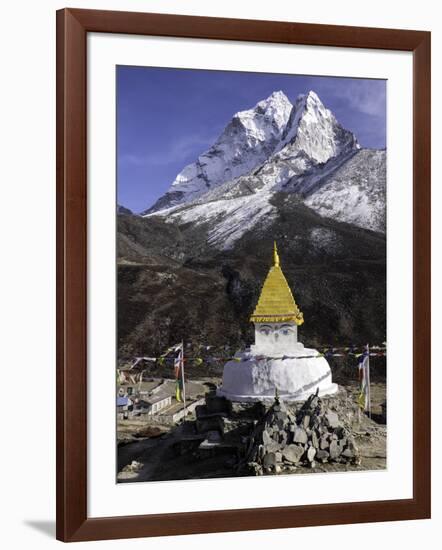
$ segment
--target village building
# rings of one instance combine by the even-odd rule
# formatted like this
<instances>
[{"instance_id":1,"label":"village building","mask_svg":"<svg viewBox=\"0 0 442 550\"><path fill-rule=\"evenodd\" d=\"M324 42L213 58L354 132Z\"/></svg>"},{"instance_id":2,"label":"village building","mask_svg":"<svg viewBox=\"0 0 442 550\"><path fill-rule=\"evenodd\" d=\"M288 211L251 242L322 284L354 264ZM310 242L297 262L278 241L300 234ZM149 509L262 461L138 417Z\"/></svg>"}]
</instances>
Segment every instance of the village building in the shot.
<instances>
[{"instance_id":1,"label":"village building","mask_svg":"<svg viewBox=\"0 0 442 550\"><path fill-rule=\"evenodd\" d=\"M117 398L117 417L121 419L127 419L132 411L133 409L133 403L131 399L127 396L122 395L118 395Z\"/></svg>"},{"instance_id":2,"label":"village building","mask_svg":"<svg viewBox=\"0 0 442 550\"><path fill-rule=\"evenodd\" d=\"M337 392L337 385L332 382L331 371L327 361L317 350L305 347L298 339L298 328L304 321L303 315L296 303L290 288L280 266L278 251L275 242L273 256L273 264L264 282L258 302L250 320L255 325L255 344L243 351L237 352L234 358L224 365L222 384L216 394L237 402L272 401L277 391L280 399L287 401L302 401L318 390L319 396Z\"/></svg>"},{"instance_id":3,"label":"village building","mask_svg":"<svg viewBox=\"0 0 442 550\"><path fill-rule=\"evenodd\" d=\"M168 407L172 405L172 395L159 394L153 395L148 398L145 402L147 406L145 410L145 414L152 415L157 414Z\"/></svg>"},{"instance_id":4,"label":"village building","mask_svg":"<svg viewBox=\"0 0 442 550\"><path fill-rule=\"evenodd\" d=\"M150 416L159 414L172 405L172 395L163 393L152 394L146 398L142 398L138 396L130 395L121 395L121 387L118 395L117 396L117 414L119 419L127 419L135 416L146 415Z\"/></svg>"},{"instance_id":5,"label":"village building","mask_svg":"<svg viewBox=\"0 0 442 550\"><path fill-rule=\"evenodd\" d=\"M142 398L136 397L134 401L132 416L146 415L150 416L159 414L162 411L171 406L172 402L172 396L162 393L160 394L153 394L146 398Z\"/></svg>"}]
</instances>

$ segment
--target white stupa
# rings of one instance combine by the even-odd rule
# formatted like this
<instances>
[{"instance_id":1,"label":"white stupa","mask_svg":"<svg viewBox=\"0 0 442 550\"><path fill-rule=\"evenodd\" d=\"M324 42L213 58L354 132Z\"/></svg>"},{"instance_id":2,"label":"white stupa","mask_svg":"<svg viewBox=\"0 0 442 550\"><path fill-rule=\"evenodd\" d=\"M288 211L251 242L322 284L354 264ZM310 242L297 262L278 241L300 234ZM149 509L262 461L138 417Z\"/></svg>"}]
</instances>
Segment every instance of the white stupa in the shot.
<instances>
[{"instance_id":1,"label":"white stupa","mask_svg":"<svg viewBox=\"0 0 442 550\"><path fill-rule=\"evenodd\" d=\"M244 351L237 352L232 360L224 365L222 385L217 389L217 394L238 402L269 401L274 399L276 390L283 401L302 401L318 390L320 396L336 393L337 385L332 382L331 370L325 358L316 349L306 348L298 341L297 334L298 326L304 322L303 315L296 304L286 279L280 267L278 253L275 242L273 264L265 280L258 303L250 319L255 324L255 344Z\"/></svg>"}]
</instances>

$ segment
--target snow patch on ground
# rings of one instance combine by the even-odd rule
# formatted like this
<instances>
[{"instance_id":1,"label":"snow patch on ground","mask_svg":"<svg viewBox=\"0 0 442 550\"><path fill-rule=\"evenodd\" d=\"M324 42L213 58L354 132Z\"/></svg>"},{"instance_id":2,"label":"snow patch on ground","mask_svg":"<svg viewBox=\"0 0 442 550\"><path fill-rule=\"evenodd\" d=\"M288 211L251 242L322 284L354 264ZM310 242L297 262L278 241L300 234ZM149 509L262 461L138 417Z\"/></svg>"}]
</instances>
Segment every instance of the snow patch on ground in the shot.
<instances>
[{"instance_id":1,"label":"snow patch on ground","mask_svg":"<svg viewBox=\"0 0 442 550\"><path fill-rule=\"evenodd\" d=\"M311 245L312 250L319 252L323 251L332 252L338 252L342 247L337 236L335 232L329 229L320 227L316 227L310 231L309 237Z\"/></svg>"}]
</instances>

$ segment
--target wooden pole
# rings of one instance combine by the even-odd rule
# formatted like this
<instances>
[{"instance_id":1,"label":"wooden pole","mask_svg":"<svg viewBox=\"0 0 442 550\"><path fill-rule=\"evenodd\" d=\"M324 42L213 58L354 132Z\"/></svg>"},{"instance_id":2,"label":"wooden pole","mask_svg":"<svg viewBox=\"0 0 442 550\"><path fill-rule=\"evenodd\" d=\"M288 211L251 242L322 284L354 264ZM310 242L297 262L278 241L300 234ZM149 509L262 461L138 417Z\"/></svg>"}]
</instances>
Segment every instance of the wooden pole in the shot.
<instances>
[{"instance_id":1,"label":"wooden pole","mask_svg":"<svg viewBox=\"0 0 442 550\"><path fill-rule=\"evenodd\" d=\"M369 345L368 343L366 347L367 349L367 374L366 372L367 378L367 382L366 380L367 385L367 389L368 407L369 418L371 419L371 393L370 372L370 352Z\"/></svg>"},{"instance_id":2,"label":"wooden pole","mask_svg":"<svg viewBox=\"0 0 442 550\"><path fill-rule=\"evenodd\" d=\"M183 390L183 394L184 412L183 421L184 421L187 415L186 404L186 392L185 387L184 366L184 343L182 340L181 347L182 345L182 349L181 362L182 360L181 369L182 380Z\"/></svg>"}]
</instances>

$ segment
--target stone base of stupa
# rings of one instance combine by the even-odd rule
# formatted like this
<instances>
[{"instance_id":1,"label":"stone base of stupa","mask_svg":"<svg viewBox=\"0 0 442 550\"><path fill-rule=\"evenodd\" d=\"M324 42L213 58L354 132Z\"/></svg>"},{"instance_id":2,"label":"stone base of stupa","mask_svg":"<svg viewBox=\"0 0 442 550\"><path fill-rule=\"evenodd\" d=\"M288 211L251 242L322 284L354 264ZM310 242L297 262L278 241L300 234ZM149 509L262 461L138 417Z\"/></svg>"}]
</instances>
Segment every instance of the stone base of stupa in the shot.
<instances>
[{"instance_id":1,"label":"stone base of stupa","mask_svg":"<svg viewBox=\"0 0 442 550\"><path fill-rule=\"evenodd\" d=\"M319 396L334 394L339 387L333 382L330 368L325 358L316 350L302 347L298 352L289 356L271 357L256 354L249 350L237 353L234 359L226 363L224 367L222 384L217 390L217 394L235 402L255 402L259 401L270 402L274 400L276 389L281 400L288 402L303 401L318 390Z\"/></svg>"}]
</instances>

